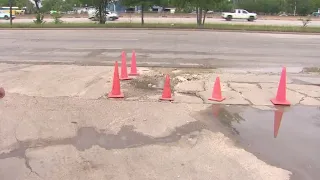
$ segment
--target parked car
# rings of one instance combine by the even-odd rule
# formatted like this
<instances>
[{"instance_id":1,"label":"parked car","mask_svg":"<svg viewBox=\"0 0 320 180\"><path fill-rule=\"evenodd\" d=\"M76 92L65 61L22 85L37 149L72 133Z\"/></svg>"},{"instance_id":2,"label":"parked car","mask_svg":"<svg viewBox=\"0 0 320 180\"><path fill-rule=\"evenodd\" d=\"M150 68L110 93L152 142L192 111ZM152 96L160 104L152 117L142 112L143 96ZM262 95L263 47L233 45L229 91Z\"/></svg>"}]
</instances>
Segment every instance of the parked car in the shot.
<instances>
[{"instance_id":1,"label":"parked car","mask_svg":"<svg viewBox=\"0 0 320 180\"><path fill-rule=\"evenodd\" d=\"M109 11L108 9L106 12L106 17L107 21L113 21L119 19L119 15L117 13ZM93 9L89 9L88 12L88 18L95 21L96 19L97 21L97 13L96 9L92 8Z\"/></svg>"},{"instance_id":2,"label":"parked car","mask_svg":"<svg viewBox=\"0 0 320 180\"><path fill-rule=\"evenodd\" d=\"M10 20L10 13L8 13L0 12L0 19ZM12 19L16 18L15 17L15 15L12 15Z\"/></svg>"},{"instance_id":3,"label":"parked car","mask_svg":"<svg viewBox=\"0 0 320 180\"><path fill-rule=\"evenodd\" d=\"M242 9L236 9L232 12L223 12L222 14L222 18L223 18L228 21L231 21L233 19L247 19L249 21L253 21L257 19L257 14L255 13L250 13L246 10Z\"/></svg>"}]
</instances>

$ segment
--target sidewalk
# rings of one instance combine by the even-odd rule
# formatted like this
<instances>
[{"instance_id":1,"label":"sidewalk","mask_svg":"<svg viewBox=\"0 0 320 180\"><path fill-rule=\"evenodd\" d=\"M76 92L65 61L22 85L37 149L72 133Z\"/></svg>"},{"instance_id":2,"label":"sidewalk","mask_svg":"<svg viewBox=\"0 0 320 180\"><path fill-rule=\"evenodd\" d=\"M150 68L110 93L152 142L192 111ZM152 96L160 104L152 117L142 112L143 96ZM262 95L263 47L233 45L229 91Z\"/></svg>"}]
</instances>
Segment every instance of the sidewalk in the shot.
<instances>
[{"instance_id":1,"label":"sidewalk","mask_svg":"<svg viewBox=\"0 0 320 180\"><path fill-rule=\"evenodd\" d=\"M125 95L124 101L140 101L153 102L158 101L162 91L164 80L164 74L170 74L171 78L171 85L174 92L174 103L218 103L207 100L211 95L214 82L216 77L219 76L221 80L222 90L222 95L227 99L220 104L248 105L261 106L272 106L270 99L275 97L280 75L253 71L248 73L247 71L229 72L225 70L214 69L210 70L206 69L181 69L159 68L138 68L142 75L130 81L121 81L121 88ZM7 93L18 94L30 96L51 97L72 97L88 99L102 99L106 98L106 94L111 90L112 85L113 67L97 66L52 65L18 65L0 64L0 85L4 87ZM287 99L293 104L320 106L320 78L318 74L310 74L288 73L287 78Z\"/></svg>"}]
</instances>

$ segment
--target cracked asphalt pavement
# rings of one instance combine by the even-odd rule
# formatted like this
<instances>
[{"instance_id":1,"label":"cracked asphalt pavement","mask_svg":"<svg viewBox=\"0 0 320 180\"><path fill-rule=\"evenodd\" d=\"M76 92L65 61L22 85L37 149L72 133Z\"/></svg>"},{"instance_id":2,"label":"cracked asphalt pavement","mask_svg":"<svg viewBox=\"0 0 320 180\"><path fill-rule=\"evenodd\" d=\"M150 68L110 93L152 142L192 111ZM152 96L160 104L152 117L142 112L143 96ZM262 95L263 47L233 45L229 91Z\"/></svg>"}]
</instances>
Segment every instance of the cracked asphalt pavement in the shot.
<instances>
[{"instance_id":1,"label":"cracked asphalt pavement","mask_svg":"<svg viewBox=\"0 0 320 180\"><path fill-rule=\"evenodd\" d=\"M66 179L193 179L271 179L287 180L314 179L320 175L317 169L319 160L314 151L320 147L319 141L320 97L319 77L317 73L288 73L288 98L295 107L281 110L283 119L273 118L279 110L270 103L270 98L274 97L279 79L279 73L265 73L253 71L237 72L225 72L225 69L175 68L138 68L140 75L132 80L120 82L125 96L123 100L106 99L106 95L111 89L113 67L103 66L50 65L15 64L0 64L0 81L7 94L0 102L0 175L4 180L19 179L30 180L47 179L51 180ZM165 74L170 74L174 99L173 103L159 102ZM222 86L222 93L227 99L219 104L206 100L210 97L214 80L219 74ZM300 164L309 164L306 168ZM292 152L287 148L297 149ZM303 151L307 156L300 156ZM292 131L298 133L293 136Z\"/></svg>"},{"instance_id":2,"label":"cracked asphalt pavement","mask_svg":"<svg viewBox=\"0 0 320 180\"><path fill-rule=\"evenodd\" d=\"M260 160L250 153L238 148L222 133L219 127L223 127L219 121L211 121L212 117L207 106L198 104L191 105L183 104L152 103L132 101L128 102L122 101L90 100L71 98L45 98L14 95L8 95L7 99L1 103L1 124L8 123L5 129L1 126L1 137L0 172L3 179L112 179L207 179L213 177L217 179L267 179L271 177L278 179L289 179L290 172L267 164ZM18 104L23 105L17 109ZM49 99L50 103L45 106Z\"/></svg>"},{"instance_id":3,"label":"cracked asphalt pavement","mask_svg":"<svg viewBox=\"0 0 320 180\"><path fill-rule=\"evenodd\" d=\"M3 41L0 68L0 87L4 87L5 95L0 101L0 180L95 180L102 179L173 180L177 179L258 180L312 180L320 178L320 160L317 151L320 147L320 86L318 52L313 46L318 44L318 36L304 35L295 35L231 33L227 32L149 31L96 30L76 31L59 30L55 31L11 31L3 30L1 37ZM121 81L121 89L126 98L121 99L107 99L106 94L111 91L112 86L113 66L107 66L119 58L121 50L126 50L130 58L132 49L136 49L139 75L128 81ZM287 98L293 106L285 108L273 106L269 100L276 96L281 69L280 65L287 65ZM165 74L170 75L174 102L159 102L162 91ZM218 75L221 81L222 95L227 99L220 103L209 101L215 80ZM205 39L213 43L209 46L204 44ZM94 32L95 36L82 38Z\"/></svg>"}]
</instances>

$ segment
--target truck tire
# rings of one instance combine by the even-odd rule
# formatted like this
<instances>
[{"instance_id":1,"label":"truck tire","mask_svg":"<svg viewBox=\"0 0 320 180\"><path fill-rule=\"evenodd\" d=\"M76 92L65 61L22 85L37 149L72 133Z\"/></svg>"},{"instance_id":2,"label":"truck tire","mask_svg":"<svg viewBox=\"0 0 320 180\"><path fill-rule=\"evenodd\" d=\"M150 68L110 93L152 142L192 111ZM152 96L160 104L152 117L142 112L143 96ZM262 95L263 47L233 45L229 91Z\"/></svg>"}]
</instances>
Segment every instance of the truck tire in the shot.
<instances>
[{"instance_id":1,"label":"truck tire","mask_svg":"<svg viewBox=\"0 0 320 180\"><path fill-rule=\"evenodd\" d=\"M226 21L231 21L232 20L232 16L230 15L228 15L226 19Z\"/></svg>"},{"instance_id":2,"label":"truck tire","mask_svg":"<svg viewBox=\"0 0 320 180\"><path fill-rule=\"evenodd\" d=\"M249 22L253 22L254 21L254 17L252 16L251 15L248 19Z\"/></svg>"},{"instance_id":3,"label":"truck tire","mask_svg":"<svg viewBox=\"0 0 320 180\"><path fill-rule=\"evenodd\" d=\"M10 19L6 14L4 17L5 20L9 20Z\"/></svg>"}]
</instances>

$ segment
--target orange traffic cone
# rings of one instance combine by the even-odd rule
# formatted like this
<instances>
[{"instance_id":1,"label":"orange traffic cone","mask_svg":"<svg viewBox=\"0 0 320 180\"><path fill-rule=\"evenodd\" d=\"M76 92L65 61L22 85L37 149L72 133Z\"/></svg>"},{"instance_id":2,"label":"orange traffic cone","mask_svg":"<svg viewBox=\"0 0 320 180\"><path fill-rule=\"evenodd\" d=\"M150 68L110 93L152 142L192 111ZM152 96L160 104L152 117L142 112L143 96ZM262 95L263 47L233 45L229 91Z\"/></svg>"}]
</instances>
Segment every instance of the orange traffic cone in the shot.
<instances>
[{"instance_id":1,"label":"orange traffic cone","mask_svg":"<svg viewBox=\"0 0 320 180\"><path fill-rule=\"evenodd\" d=\"M217 77L215 82L212 94L212 98L211 96L208 100L221 102L221 101L225 100L225 97L222 97L220 82L220 78L218 77Z\"/></svg>"},{"instance_id":2,"label":"orange traffic cone","mask_svg":"<svg viewBox=\"0 0 320 180\"><path fill-rule=\"evenodd\" d=\"M276 111L275 109L274 116L274 138L278 138L277 137L280 127L283 114L284 113L283 110L281 110L277 109Z\"/></svg>"},{"instance_id":3,"label":"orange traffic cone","mask_svg":"<svg viewBox=\"0 0 320 180\"><path fill-rule=\"evenodd\" d=\"M121 92L120 87L119 73L118 70L118 63L116 60L115 65L114 71L113 82L112 91L108 94L108 98L123 98L124 96L125 95Z\"/></svg>"},{"instance_id":4,"label":"orange traffic cone","mask_svg":"<svg viewBox=\"0 0 320 180\"><path fill-rule=\"evenodd\" d=\"M286 69L287 68L283 67L280 80L277 93L276 98L272 99L271 98L271 102L275 105L290 105L290 102L286 100Z\"/></svg>"},{"instance_id":5,"label":"orange traffic cone","mask_svg":"<svg viewBox=\"0 0 320 180\"><path fill-rule=\"evenodd\" d=\"M122 50L121 57L122 58L121 65L121 71L120 80L128 80L133 79L129 77L127 73L126 57L126 53L123 51Z\"/></svg>"},{"instance_id":6,"label":"orange traffic cone","mask_svg":"<svg viewBox=\"0 0 320 180\"><path fill-rule=\"evenodd\" d=\"M1 99L5 96L5 92L4 88L0 87L0 99Z\"/></svg>"},{"instance_id":7,"label":"orange traffic cone","mask_svg":"<svg viewBox=\"0 0 320 180\"><path fill-rule=\"evenodd\" d=\"M131 67L131 72L128 74L131 76L138 76L139 75L137 71L136 62L136 55L134 49L132 52Z\"/></svg>"},{"instance_id":8,"label":"orange traffic cone","mask_svg":"<svg viewBox=\"0 0 320 180\"><path fill-rule=\"evenodd\" d=\"M165 83L164 86L162 96L160 99L161 100L173 101L172 95L171 94L170 79L169 75L166 75Z\"/></svg>"}]
</instances>

